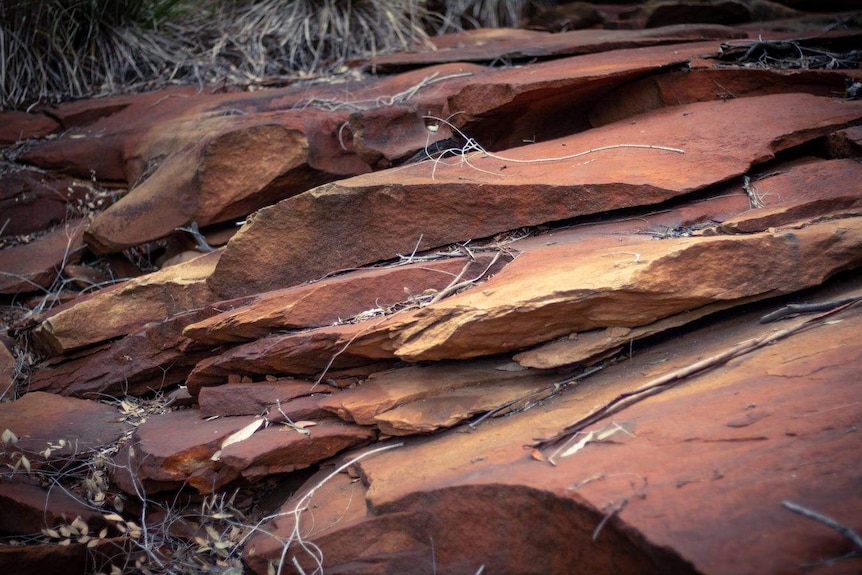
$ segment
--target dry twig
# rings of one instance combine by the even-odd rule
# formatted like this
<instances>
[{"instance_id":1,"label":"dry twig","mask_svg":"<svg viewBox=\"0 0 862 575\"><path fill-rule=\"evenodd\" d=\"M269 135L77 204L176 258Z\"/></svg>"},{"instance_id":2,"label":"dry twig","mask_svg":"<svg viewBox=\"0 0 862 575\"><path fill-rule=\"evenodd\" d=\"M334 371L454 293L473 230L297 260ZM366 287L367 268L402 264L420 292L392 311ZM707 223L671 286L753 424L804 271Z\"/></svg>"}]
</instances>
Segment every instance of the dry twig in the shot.
<instances>
[{"instance_id":1,"label":"dry twig","mask_svg":"<svg viewBox=\"0 0 862 575\"><path fill-rule=\"evenodd\" d=\"M578 432L601 420L649 397L665 391L690 376L701 373L724 363L731 359L751 352L817 324L820 320L844 310L859 303L860 299L856 299L850 302L809 319L792 327L743 342L730 349L659 377L636 389L622 394L571 425L555 436L538 442L535 446L541 449L572 439Z\"/></svg>"},{"instance_id":2,"label":"dry twig","mask_svg":"<svg viewBox=\"0 0 862 575\"><path fill-rule=\"evenodd\" d=\"M852 529L827 516L792 502L786 500L781 503L787 509L796 513L817 521L833 529L852 542L856 549L842 558L854 556L862 555L862 538Z\"/></svg>"}]
</instances>

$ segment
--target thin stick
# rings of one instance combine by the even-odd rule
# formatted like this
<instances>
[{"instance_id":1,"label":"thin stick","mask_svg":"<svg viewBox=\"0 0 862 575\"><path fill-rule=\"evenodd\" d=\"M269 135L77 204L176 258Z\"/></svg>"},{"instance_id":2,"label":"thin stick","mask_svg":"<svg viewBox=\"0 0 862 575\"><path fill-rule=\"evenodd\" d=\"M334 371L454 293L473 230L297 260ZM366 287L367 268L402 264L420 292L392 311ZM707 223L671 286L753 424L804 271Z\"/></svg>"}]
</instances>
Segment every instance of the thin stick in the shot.
<instances>
[{"instance_id":1,"label":"thin stick","mask_svg":"<svg viewBox=\"0 0 862 575\"><path fill-rule=\"evenodd\" d=\"M790 304L761 317L760 323L767 323L779 320L789 316L807 313L812 313L830 310L862 299L862 294L827 302L807 304Z\"/></svg>"},{"instance_id":2,"label":"thin stick","mask_svg":"<svg viewBox=\"0 0 862 575\"><path fill-rule=\"evenodd\" d=\"M464 287L469 286L482 279L485 275L498 260L502 252L498 251L492 260L485 269L474 279L464 281L460 281L473 262L469 261L462 269L452 282L433 297L430 301L428 305L434 304L450 294Z\"/></svg>"},{"instance_id":3,"label":"thin stick","mask_svg":"<svg viewBox=\"0 0 862 575\"><path fill-rule=\"evenodd\" d=\"M784 507L796 513L823 523L836 531L851 541L857 548L856 554L862 553L862 538L852 529L831 518L807 508L786 500L781 503Z\"/></svg>"},{"instance_id":4,"label":"thin stick","mask_svg":"<svg viewBox=\"0 0 862 575\"><path fill-rule=\"evenodd\" d=\"M463 156L468 151L477 151L486 156L503 161L514 163L538 163L562 161L575 158L602 151L621 148L650 149L654 149L681 154L686 153L681 149L658 145L636 144L616 144L594 148L564 156L549 158L525 159L517 159L503 156L490 152L485 149L474 139L468 136L458 128L446 120L432 116L422 116L426 119L430 119L444 123L459 134L466 143L461 150Z\"/></svg>"},{"instance_id":5,"label":"thin stick","mask_svg":"<svg viewBox=\"0 0 862 575\"><path fill-rule=\"evenodd\" d=\"M627 505L628 501L626 498L620 504L614 505L612 509L607 513L603 517L592 533L592 540L596 541L599 534L605 525L610 519L616 515Z\"/></svg>"},{"instance_id":6,"label":"thin stick","mask_svg":"<svg viewBox=\"0 0 862 575\"><path fill-rule=\"evenodd\" d=\"M403 446L403 442L377 448L364 453L350 460L338 467L317 484L297 502L292 511L285 513L280 513L273 517L284 515L294 515L293 529L290 538L284 544L277 571L277 575L281 574L287 552L292 542L296 541L302 549L314 558L320 566L322 555L319 548L312 543L304 541L300 533L300 520L302 512L306 511L316 491L333 478L357 462L371 455Z\"/></svg>"},{"instance_id":7,"label":"thin stick","mask_svg":"<svg viewBox=\"0 0 862 575\"><path fill-rule=\"evenodd\" d=\"M369 330L378 326L392 316L385 316L379 321L371 325L367 326L355 334L344 344L342 348L335 352L315 382L309 390L309 393L313 391L316 386L320 384L338 356L345 352L352 343L359 337L364 334Z\"/></svg>"},{"instance_id":8,"label":"thin stick","mask_svg":"<svg viewBox=\"0 0 862 575\"><path fill-rule=\"evenodd\" d=\"M842 306L828 311L789 328L743 342L728 350L659 377L636 389L622 394L571 425L555 436L537 443L535 447L544 448L568 440L587 427L644 399L668 389L686 378L722 364L733 358L753 351L787 337L814 324L820 320L857 304L862 300L855 300Z\"/></svg>"}]
</instances>

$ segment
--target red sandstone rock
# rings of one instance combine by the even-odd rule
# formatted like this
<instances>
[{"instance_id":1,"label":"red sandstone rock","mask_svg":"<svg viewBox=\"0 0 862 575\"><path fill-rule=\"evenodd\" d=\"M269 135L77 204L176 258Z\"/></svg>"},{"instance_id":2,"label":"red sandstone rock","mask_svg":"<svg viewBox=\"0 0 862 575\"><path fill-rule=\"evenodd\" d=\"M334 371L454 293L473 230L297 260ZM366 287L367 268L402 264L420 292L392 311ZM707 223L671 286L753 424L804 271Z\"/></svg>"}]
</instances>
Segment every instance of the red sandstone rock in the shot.
<instances>
[{"instance_id":1,"label":"red sandstone rock","mask_svg":"<svg viewBox=\"0 0 862 575\"><path fill-rule=\"evenodd\" d=\"M533 64L527 74L523 68L504 69L467 85L448 100L449 109L458 114L451 117L452 123L491 151L522 146L527 141L542 142L581 131L589 127L587 112L597 103L601 106L606 98L618 98L629 91L627 84L640 77L651 77L656 71L685 63L693 58L714 54L719 49L716 41L607 51ZM686 103L675 100L674 104Z\"/></svg>"},{"instance_id":2,"label":"red sandstone rock","mask_svg":"<svg viewBox=\"0 0 862 575\"><path fill-rule=\"evenodd\" d=\"M423 310L395 329L395 355L413 361L484 355L518 349L536 342L536 333L542 333L543 341L569 333L604 327L635 327L707 304L765 294L775 295L817 285L841 270L855 267L861 261L857 243L862 240L862 218L856 217L742 236L668 239L658 242L620 243L614 248L585 252L584 246L573 249L564 247L524 254L478 291L468 292ZM532 300L530 293L543 294ZM800 270L800 258L807 264Z\"/></svg>"},{"instance_id":3,"label":"red sandstone rock","mask_svg":"<svg viewBox=\"0 0 862 575\"><path fill-rule=\"evenodd\" d=\"M374 65L382 69L415 66L457 61L490 62L500 59L524 59L604 52L612 50L671 43L681 43L711 39L737 38L746 37L741 31L718 25L680 25L643 30L578 30L556 34L536 31L511 29L480 29L444 35L433 39L433 49L421 47L414 52L402 52L377 56L371 60Z\"/></svg>"},{"instance_id":4,"label":"red sandstone rock","mask_svg":"<svg viewBox=\"0 0 862 575\"><path fill-rule=\"evenodd\" d=\"M311 504L301 515L302 536L320 547L327 573L508 572L731 573L785 572L853 549L838 533L780 507L786 498L836 518L858 532L858 433L859 312L854 308L613 415L587 430L615 432L567 457L528 448L539 439L555 436L597 407L659 376L804 319L760 326L759 317L781 303L717 316L715 312L823 283L833 274L845 272L833 286L792 296L791 303L858 296L861 234L858 163L801 157L808 154L855 157L853 124L861 117L857 102L830 100L843 74L723 68L689 60L696 46L679 44L494 72L460 64L308 91L302 86L243 94L158 93L67 104L52 112L69 132L32 148L29 159L72 172L132 183L157 164L168 167L189 133L170 128L198 123L205 141L207 125L247 126L265 118L301 116L309 169L331 175L387 166L449 133L429 131L423 114L448 117L461 92L477 112L465 125L486 147L538 137L539 144L499 154L532 158L625 141L681 146L685 156L624 149L535 166L473 155L471 165L515 177L492 176L450 159L349 180L305 195L323 204L270 222L276 233L261 244L232 242L235 259L214 284L256 299L223 301L204 284L219 254L201 258L199 267L162 272L67 304L43 316L36 342L54 355L19 388L136 394L179 382L197 361L174 405L201 407L149 417L117 457L115 479L137 505L140 489L176 503L186 484L203 493L251 484L263 514L276 476L320 464L322 469L298 494L310 494ZM309 286L296 284L317 264L320 274L498 232L510 235L526 222L546 224L531 237L496 245L517 259L489 280L418 311L332 327L333 318L389 303L373 292L397 298L408 269L355 271ZM102 416L98 402L68 403L54 416L54 396L32 392L12 404L0 404L0 429L66 422L68 412L95 428ZM0 545L0 571L23 573L86 569L86 548ZM294 498L277 519L260 530L244 551L258 573L279 559L293 526ZM143 234L169 233L178 214L218 214L231 192L254 195L244 176L221 187L226 197L197 208L138 206L166 216ZM360 451L336 458L337 452L374 441L379 433L404 436L404 447L362 461L323 485L317 483ZM124 428L114 410L109 433L82 432L91 449L113 447ZM35 502L23 517L36 519L41 491L28 492L19 467L13 486L0 492ZM628 351L587 379L572 364L599 362L622 347ZM595 124L620 121L574 138L547 142L547 133L588 129L587 114ZM285 556L284 572L296 561L309 573L318 566L293 543ZM223 440L250 423L262 426L248 438L220 449ZM248 141L243 131L215 155L239 170L229 150ZM526 348L514 357L522 366L561 368L552 373L516 369L507 354ZM427 364L420 362L502 352L507 356ZM444 430L482 413L495 414L475 426ZM84 270L64 266L64 280L86 281ZM245 228L259 241L265 212ZM421 263L458 273L463 262ZM40 434L24 447L33 453L47 445ZM308 375L309 381L277 381L276 374ZM584 66L604 61L616 71L607 74ZM831 567L856 573L858 558ZM677 327L665 341L640 339ZM290 260L258 257L260 252L291 254ZM427 282L410 274L413 295ZM693 70L669 73L668 67L687 62ZM230 349L210 346L260 338ZM415 363L386 372L400 357ZM146 513L157 527L167 515ZM170 237L170 255L184 247ZM227 312L219 319L204 319L216 309ZM578 120L560 116L574 106ZM261 296L272 286L294 286ZM303 473L286 476L292 487Z\"/></svg>"},{"instance_id":5,"label":"red sandstone rock","mask_svg":"<svg viewBox=\"0 0 862 575\"><path fill-rule=\"evenodd\" d=\"M92 506L61 489L46 490L33 480L23 479L19 476L13 480L0 478L0 532L9 535L36 535L43 529L53 528L60 524L70 525L77 517L85 522L94 535L107 524L101 513Z\"/></svg>"},{"instance_id":6,"label":"red sandstone rock","mask_svg":"<svg viewBox=\"0 0 862 575\"><path fill-rule=\"evenodd\" d=\"M0 121L0 145L10 145L33 138L39 138L49 135L60 127L55 120L44 114L8 110L2 112L2 121Z\"/></svg>"},{"instance_id":7,"label":"red sandstone rock","mask_svg":"<svg viewBox=\"0 0 862 575\"><path fill-rule=\"evenodd\" d=\"M435 131L429 131L427 127L431 122L427 117L447 118L453 111L448 107L447 100L463 86L480 80L494 72L485 67L461 63L454 63L430 67L382 78L346 98L342 97L335 101L320 103L355 110L350 114L347 125L339 126L338 133L340 143L357 154L364 162L373 168L383 168L391 166L393 162L402 161L426 147L451 136L445 125Z\"/></svg>"},{"instance_id":8,"label":"red sandstone rock","mask_svg":"<svg viewBox=\"0 0 862 575\"><path fill-rule=\"evenodd\" d=\"M860 265L858 244L862 239L862 220L857 216L745 235L679 238L657 241L636 235L612 236L612 242L600 236L526 252L484 285L419 310L364 325L317 329L300 336L274 336L230 350L219 357L198 364L188 380L190 388L216 384L230 372L257 373L310 374L325 369L327 365L349 366L397 356L410 362L475 357L517 350L572 333L608 327L633 328L713 303L747 301L751 298L786 293L817 285L838 271ZM618 339L607 340L608 349L618 346ZM800 257L806 262L805 268L799 268Z\"/></svg>"},{"instance_id":9,"label":"red sandstone rock","mask_svg":"<svg viewBox=\"0 0 862 575\"><path fill-rule=\"evenodd\" d=\"M136 486L140 486L147 494L172 489L176 489L186 484L203 493L208 493L223 486L238 477L238 471L212 459L224 440L253 421L252 417L221 418L210 420L201 419L199 412L193 408L149 417L146 422L138 426L131 441L116 457L118 466L113 473L113 479L117 486L127 493L136 494Z\"/></svg>"},{"instance_id":10,"label":"red sandstone rock","mask_svg":"<svg viewBox=\"0 0 862 575\"><path fill-rule=\"evenodd\" d=\"M261 415L268 410L277 411L278 406L288 406L294 399L308 397L316 391L320 393L326 390L321 386L315 387L312 383L296 380L279 380L274 382L240 383L230 383L214 387L205 387L201 389L198 398L201 416L205 418L213 416ZM305 413L301 419L316 418L327 412L318 408L313 414ZM278 416L273 413L273 418Z\"/></svg>"},{"instance_id":11,"label":"red sandstone rock","mask_svg":"<svg viewBox=\"0 0 862 575\"><path fill-rule=\"evenodd\" d=\"M188 376L186 382L191 395L197 395L202 387L225 384L231 375L242 374L271 375L286 374L309 376L318 375L328 365L328 371L338 371L349 374L353 369L360 374L367 372L367 366L387 361L394 362L395 357L391 350L385 347L386 336L379 336L368 341L363 337L363 345L353 345L356 339L371 331L368 326L382 324L383 320L371 320L367 322L301 331L285 335L272 335L228 350L199 362Z\"/></svg>"},{"instance_id":12,"label":"red sandstone rock","mask_svg":"<svg viewBox=\"0 0 862 575\"><path fill-rule=\"evenodd\" d=\"M70 351L38 364L29 379L29 390L95 399L107 396L139 396L164 390L183 381L196 363L209 355L210 350L190 349L192 342L182 335L183 328L190 324L218 313L218 307L212 305L187 313L179 313L163 321L150 322L122 338L75 351Z\"/></svg>"},{"instance_id":13,"label":"red sandstone rock","mask_svg":"<svg viewBox=\"0 0 862 575\"><path fill-rule=\"evenodd\" d=\"M847 129L834 132L828 136L827 141L832 156L840 158L857 158L862 156L862 126L855 126Z\"/></svg>"},{"instance_id":14,"label":"red sandstone rock","mask_svg":"<svg viewBox=\"0 0 862 575\"><path fill-rule=\"evenodd\" d=\"M330 397L320 400L320 405L345 420L361 425L374 425L390 412L405 406L421 407L436 398L453 397L451 392L468 389L475 393L484 394L495 407L508 401L495 396L498 392L511 394L511 390L500 391L509 383L524 388L547 385L553 377L523 368L512 370L510 362L499 359L460 364L445 364L426 367L408 367L375 374L356 388L333 393ZM387 434L391 434L395 427L390 418L385 418L388 427ZM475 409L466 416L460 417L458 421L478 411L489 411L489 409ZM452 424L420 429L427 431ZM399 429L410 429L404 425Z\"/></svg>"},{"instance_id":15,"label":"red sandstone rock","mask_svg":"<svg viewBox=\"0 0 862 575\"><path fill-rule=\"evenodd\" d=\"M72 398L66 398L43 392L34 392L26 394L12 402L0 403L0 428L8 429L19 438L14 448L24 453L34 469L46 459L40 455L51 444L58 446L61 439L66 441L63 447L51 448L49 460L54 463L83 455L116 442L129 427L118 420L118 412L114 407L100 403Z\"/></svg>"},{"instance_id":16,"label":"red sandstone rock","mask_svg":"<svg viewBox=\"0 0 862 575\"><path fill-rule=\"evenodd\" d=\"M0 294L13 294L38 291L50 287L58 275L58 271L67 263L73 263L79 260L82 247L82 237L85 224L83 220L74 220L64 224L53 231L26 244L6 248L0 251Z\"/></svg>"},{"instance_id":17,"label":"red sandstone rock","mask_svg":"<svg viewBox=\"0 0 862 575\"><path fill-rule=\"evenodd\" d=\"M55 355L102 342L137 331L146 323L180 313L199 308L216 300L204 282L212 271L221 252L213 252L186 263L170 267L126 282L101 291L74 304L50 313L32 332L33 342L46 354Z\"/></svg>"},{"instance_id":18,"label":"red sandstone rock","mask_svg":"<svg viewBox=\"0 0 862 575\"><path fill-rule=\"evenodd\" d=\"M88 203L95 207L102 206L102 200L96 199L90 200L87 196L90 189L87 184L74 179L58 177L35 169L22 169L0 173L0 212L2 216L0 236L14 236L41 232L65 221L74 209L89 209Z\"/></svg>"},{"instance_id":19,"label":"red sandstone rock","mask_svg":"<svg viewBox=\"0 0 862 575\"><path fill-rule=\"evenodd\" d=\"M367 154L407 156L424 146L430 134L424 130L423 114L446 115L444 99L467 80L483 71L476 66L450 65L376 81L367 80L342 87L332 85L294 86L272 92L189 96L185 94L147 94L106 99L102 107L72 112L61 106L69 115L93 115L61 139L41 143L21 156L25 161L79 175L94 173L99 180L127 183L132 189L126 197L96 218L88 233L88 242L97 252L113 252L167 235L178 227L194 221L202 226L242 217L261 207L337 177L369 171L349 142L348 117L353 117L353 140ZM403 129L385 141L374 129L374 110L393 104L400 104L413 128L409 136Z\"/></svg>"},{"instance_id":20,"label":"red sandstone rock","mask_svg":"<svg viewBox=\"0 0 862 575\"><path fill-rule=\"evenodd\" d=\"M203 493L209 493L242 476L251 481L270 475L302 469L329 457L342 450L368 441L375 436L372 430L325 420L305 423L302 431L287 426L261 427L255 433L235 442L225 442L236 433L260 419L252 417L227 417L204 420L197 410L192 409L152 416L136 430L133 440L117 457L118 467L114 472L114 480L121 489L134 495L136 483L148 493L174 489L186 484Z\"/></svg>"},{"instance_id":21,"label":"red sandstone rock","mask_svg":"<svg viewBox=\"0 0 862 575\"><path fill-rule=\"evenodd\" d=\"M310 496L317 530L305 540L319 546L326 572L387 572L403 568L403 558L431 563L438 569L473 572L480 568L521 572L563 572L588 560L594 573L615 569L625 573L756 573L791 571L804 562L843 555L852 545L839 534L781 507L786 499L823 513L858 531L862 525L850 510L859 496L853 487L860 439L848 431L859 415L852 375L862 351L855 335L862 323L862 314L856 310L842 314L840 323L822 324L683 382L674 389L626 409L590 429L606 429L614 423L625 429L566 458L557 457L555 468L530 456L523 446L646 381L727 349L732 344L776 329L758 324L759 312L708 326L640 353L523 414L483 423L472 433L448 432L364 459L358 465L366 488L351 487L347 475L337 476ZM282 506L283 515L250 541L246 556L256 572L265 573L267 560L278 562L283 547L271 537L290 537L297 498ZM295 546L285 556L309 568L311 557ZM727 553L741 537L749 542L743 553ZM328 473L323 471L298 492L303 496ZM310 525L311 514L301 513L302 525ZM844 564L851 570L858 568L859 558ZM364 496L367 506L355 505L356 498ZM759 537L766 530L775 537Z\"/></svg>"},{"instance_id":22,"label":"red sandstone rock","mask_svg":"<svg viewBox=\"0 0 862 575\"><path fill-rule=\"evenodd\" d=\"M451 159L440 164L425 162L406 168L369 174L325 185L257 212L229 243L208 284L223 297L234 297L315 279L332 270L360 266L418 248L423 249L513 229L608 210L660 202L745 173L752 165L771 159L775 153L840 128L862 116L862 105L794 93L718 102L708 102L656 111L639 117L636 123L622 122L573 136L502 152L499 157L471 156L468 164ZM566 161L534 162L620 144L659 145L683 149L684 154L652 149L613 149ZM733 146L723 144L732 125L735 135ZM320 220L332 223L324 232L316 223ZM737 117L749 118L744 124L734 122ZM279 232L285 229L293 230L289 237Z\"/></svg>"},{"instance_id":23,"label":"red sandstone rock","mask_svg":"<svg viewBox=\"0 0 862 575\"><path fill-rule=\"evenodd\" d=\"M844 89L844 75L836 71L818 70L785 70L737 68L723 66L716 69L714 60L706 60L704 66L694 66L689 70L653 75L635 81L601 98L589 112L589 120L592 126L600 126L621 120L659 108L702 101L722 100L781 93L798 92L827 97L833 97Z\"/></svg>"},{"instance_id":24,"label":"red sandstone rock","mask_svg":"<svg viewBox=\"0 0 862 575\"><path fill-rule=\"evenodd\" d=\"M184 330L184 335L203 345L217 345L222 343L255 340L278 330L300 329L329 325L364 312L385 309L421 296L428 290L440 291L452 282L469 261L461 256L437 261L421 262L394 267L360 270L317 282L265 293L255 296L252 301L243 306L189 326ZM464 279L473 278L487 269L488 273L496 273L502 267L503 262L488 269L492 259L490 255L477 254L474 262L467 267Z\"/></svg>"},{"instance_id":25,"label":"red sandstone rock","mask_svg":"<svg viewBox=\"0 0 862 575\"><path fill-rule=\"evenodd\" d=\"M751 210L724 221L718 229L726 233L756 233L772 228L828 216L837 217L843 214L859 213L862 203L862 168L859 163L849 160L833 160L803 164L777 174L750 182L749 188L755 199L766 207Z\"/></svg>"},{"instance_id":26,"label":"red sandstone rock","mask_svg":"<svg viewBox=\"0 0 862 575\"><path fill-rule=\"evenodd\" d=\"M349 424L330 418L317 421L299 431L289 426L275 425L256 433L245 441L228 446L222 451L220 460L226 465L238 470L245 479L252 481L274 474L285 473L303 469L329 458L346 449L367 443L373 440L376 434L373 430Z\"/></svg>"},{"instance_id":27,"label":"red sandstone rock","mask_svg":"<svg viewBox=\"0 0 862 575\"><path fill-rule=\"evenodd\" d=\"M286 195L276 180L297 178L301 181L314 178L307 173L290 176L292 172L302 172L307 162L308 144L301 131L266 118L252 118L241 123L234 115L170 126L170 138L176 141L176 149L171 149L157 137L151 139L150 145L170 155L158 165L156 171L131 190L127 196L96 218L88 231L87 242L100 253L113 252L164 236L192 221L205 225L239 217Z\"/></svg>"}]
</instances>

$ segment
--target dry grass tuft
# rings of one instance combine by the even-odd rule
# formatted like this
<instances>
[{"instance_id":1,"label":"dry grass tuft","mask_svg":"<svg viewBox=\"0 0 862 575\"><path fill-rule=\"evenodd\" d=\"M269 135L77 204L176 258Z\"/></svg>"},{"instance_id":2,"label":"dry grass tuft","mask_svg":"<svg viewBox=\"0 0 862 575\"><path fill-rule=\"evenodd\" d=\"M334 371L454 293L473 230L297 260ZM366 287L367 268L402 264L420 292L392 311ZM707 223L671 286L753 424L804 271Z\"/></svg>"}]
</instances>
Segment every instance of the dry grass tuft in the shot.
<instances>
[{"instance_id":1,"label":"dry grass tuft","mask_svg":"<svg viewBox=\"0 0 862 575\"><path fill-rule=\"evenodd\" d=\"M27 107L36 103L157 88L173 84L268 85L346 70L346 64L352 60L428 42L429 34L453 31L466 26L517 26L528 0L238 0L16 0L0 3L0 109Z\"/></svg>"}]
</instances>

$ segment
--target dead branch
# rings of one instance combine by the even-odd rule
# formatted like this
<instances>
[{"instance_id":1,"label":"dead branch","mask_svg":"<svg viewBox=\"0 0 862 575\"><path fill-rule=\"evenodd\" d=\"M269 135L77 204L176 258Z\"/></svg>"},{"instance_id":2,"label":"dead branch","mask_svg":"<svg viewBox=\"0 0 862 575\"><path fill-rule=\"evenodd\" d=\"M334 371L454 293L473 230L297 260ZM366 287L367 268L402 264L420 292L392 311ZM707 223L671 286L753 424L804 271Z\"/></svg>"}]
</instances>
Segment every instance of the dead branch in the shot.
<instances>
[{"instance_id":1,"label":"dead branch","mask_svg":"<svg viewBox=\"0 0 862 575\"><path fill-rule=\"evenodd\" d=\"M569 440L573 436L587 427L634 404L668 389L690 376L701 373L725 363L731 359L751 352L785 338L804 329L811 327L823 319L858 304L862 299L855 299L850 302L809 319L792 327L743 342L728 350L659 377L634 390L623 393L566 428L560 433L550 438L537 442L534 446L541 449Z\"/></svg>"},{"instance_id":2,"label":"dead branch","mask_svg":"<svg viewBox=\"0 0 862 575\"><path fill-rule=\"evenodd\" d=\"M831 310L847 304L862 300L862 294L828 302L808 304L790 304L761 317L760 322L763 324L780 320L787 317L809 313L813 313Z\"/></svg>"},{"instance_id":3,"label":"dead branch","mask_svg":"<svg viewBox=\"0 0 862 575\"><path fill-rule=\"evenodd\" d=\"M833 529L851 541L856 548L855 554L862 554L862 538L852 529L829 517L802 506L786 500L781 503L784 507L794 512L824 524Z\"/></svg>"}]
</instances>

